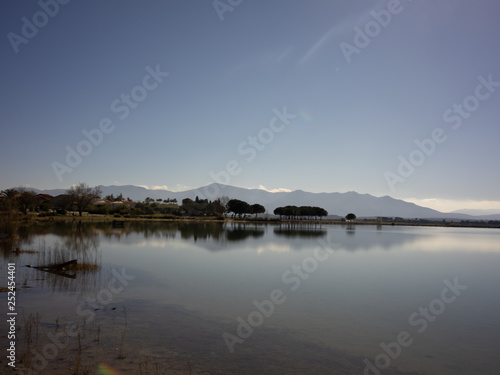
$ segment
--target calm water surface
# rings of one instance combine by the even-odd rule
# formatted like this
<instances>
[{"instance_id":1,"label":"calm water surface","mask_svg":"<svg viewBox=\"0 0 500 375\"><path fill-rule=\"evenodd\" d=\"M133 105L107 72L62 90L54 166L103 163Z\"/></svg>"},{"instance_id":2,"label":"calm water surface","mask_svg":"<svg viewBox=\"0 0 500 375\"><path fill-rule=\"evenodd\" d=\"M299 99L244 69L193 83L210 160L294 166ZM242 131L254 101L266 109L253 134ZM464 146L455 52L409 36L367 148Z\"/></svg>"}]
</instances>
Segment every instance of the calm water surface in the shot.
<instances>
[{"instance_id":1,"label":"calm water surface","mask_svg":"<svg viewBox=\"0 0 500 375\"><path fill-rule=\"evenodd\" d=\"M96 374L466 374L498 374L498 348L500 344L500 230L493 229L351 226L303 226L206 223L126 223L124 228L113 228L111 224L68 224L54 223L25 228L17 254L4 245L0 283L7 284L7 261L17 264L17 365L47 374L67 373L67 369L91 370ZM99 271L63 276L23 267L27 264L39 265L60 258L98 263ZM6 359L2 359L2 367L8 373ZM2 346L7 344L3 333Z\"/></svg>"}]
</instances>

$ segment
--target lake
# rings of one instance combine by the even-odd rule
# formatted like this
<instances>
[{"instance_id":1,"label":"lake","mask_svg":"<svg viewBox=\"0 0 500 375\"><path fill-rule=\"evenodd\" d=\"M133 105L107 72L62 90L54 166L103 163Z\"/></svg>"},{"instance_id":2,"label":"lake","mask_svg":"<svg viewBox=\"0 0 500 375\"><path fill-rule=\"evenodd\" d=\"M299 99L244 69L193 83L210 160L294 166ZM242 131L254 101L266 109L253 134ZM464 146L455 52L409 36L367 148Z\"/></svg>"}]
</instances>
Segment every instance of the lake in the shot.
<instances>
[{"instance_id":1,"label":"lake","mask_svg":"<svg viewBox=\"0 0 500 375\"><path fill-rule=\"evenodd\" d=\"M1 286L7 286L7 262L16 264L16 365L22 373L66 374L70 368L76 373L115 374L498 374L497 362L500 337L500 229L348 225L261 225L246 223L126 222L122 228L106 223L36 223L21 230L19 244L3 246ZM73 259L96 265L98 269L54 273L28 267ZM6 327L0 338L3 349L9 345ZM8 372L8 359L2 358L2 367Z\"/></svg>"}]
</instances>

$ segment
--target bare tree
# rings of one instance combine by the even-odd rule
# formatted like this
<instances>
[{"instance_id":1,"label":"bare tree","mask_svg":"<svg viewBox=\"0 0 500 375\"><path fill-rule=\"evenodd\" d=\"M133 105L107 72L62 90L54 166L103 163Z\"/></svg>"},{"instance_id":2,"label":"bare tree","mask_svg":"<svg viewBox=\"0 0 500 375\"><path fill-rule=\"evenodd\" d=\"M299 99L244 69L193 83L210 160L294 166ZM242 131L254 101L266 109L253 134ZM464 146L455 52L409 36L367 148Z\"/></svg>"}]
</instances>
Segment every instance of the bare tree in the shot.
<instances>
[{"instance_id":1,"label":"bare tree","mask_svg":"<svg viewBox=\"0 0 500 375\"><path fill-rule=\"evenodd\" d=\"M82 216L82 212L94 201L100 199L101 193L101 189L98 187L91 187L85 183L80 183L74 186L67 190L67 194L71 196L73 203L76 207L79 213L79 216Z\"/></svg>"},{"instance_id":2,"label":"bare tree","mask_svg":"<svg viewBox=\"0 0 500 375\"><path fill-rule=\"evenodd\" d=\"M219 201L221 205L225 208L227 208L227 203L229 202L230 198L227 196L222 196L218 198Z\"/></svg>"}]
</instances>

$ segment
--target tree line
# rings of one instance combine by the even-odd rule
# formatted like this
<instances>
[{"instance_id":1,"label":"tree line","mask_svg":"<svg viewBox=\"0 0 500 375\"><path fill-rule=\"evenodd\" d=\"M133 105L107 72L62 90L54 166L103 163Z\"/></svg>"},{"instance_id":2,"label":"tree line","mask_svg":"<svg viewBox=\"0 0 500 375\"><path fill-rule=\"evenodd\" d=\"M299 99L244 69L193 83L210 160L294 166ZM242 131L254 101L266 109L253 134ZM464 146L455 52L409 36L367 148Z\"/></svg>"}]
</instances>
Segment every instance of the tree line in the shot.
<instances>
[{"instance_id":1,"label":"tree line","mask_svg":"<svg viewBox=\"0 0 500 375\"><path fill-rule=\"evenodd\" d=\"M277 207L273 213L280 216L280 220L284 217L289 220L306 219L315 219L327 216L328 212L324 209L320 207L312 206L301 206L299 207L291 205L281 207Z\"/></svg>"},{"instance_id":2,"label":"tree line","mask_svg":"<svg viewBox=\"0 0 500 375\"><path fill-rule=\"evenodd\" d=\"M84 213L133 217L144 215L200 216L214 216L222 219L227 216L243 218L253 215L257 215L266 213L266 208L257 202L252 204L238 199L230 199L226 196L220 197L212 201L201 199L197 196L195 199L185 198L179 206L176 199L153 199L148 197L142 202L133 202L128 196L126 201L121 193L117 197L112 194L105 196L106 204L95 205L101 199L102 193L100 187L92 187L83 182L68 188L65 193L51 199L45 194L38 194L25 188L9 189L2 192L0 203L0 210L16 209L25 214L34 210L44 212L58 211L56 213L64 213L71 210L77 211L80 217ZM289 220L306 219L318 219L327 216L328 212L324 208L313 206L295 206L290 205L276 208L273 213ZM351 220L356 216L350 213L346 219Z\"/></svg>"},{"instance_id":3,"label":"tree line","mask_svg":"<svg viewBox=\"0 0 500 375\"><path fill-rule=\"evenodd\" d=\"M75 209L81 217L83 213L94 201L100 199L101 191L99 187L91 187L84 183L80 183L67 189L66 194L62 194L56 197L52 197L46 194L39 194L26 188L14 188L5 190L1 192L0 211L18 211L24 214L34 211L48 212L57 207L61 207L65 209Z\"/></svg>"},{"instance_id":4,"label":"tree line","mask_svg":"<svg viewBox=\"0 0 500 375\"><path fill-rule=\"evenodd\" d=\"M255 214L255 218L259 214L266 213L265 207L261 205L256 203L251 205L244 201L236 199L232 199L227 202L226 209L228 213L232 213L232 216L238 215L240 218L248 214Z\"/></svg>"}]
</instances>

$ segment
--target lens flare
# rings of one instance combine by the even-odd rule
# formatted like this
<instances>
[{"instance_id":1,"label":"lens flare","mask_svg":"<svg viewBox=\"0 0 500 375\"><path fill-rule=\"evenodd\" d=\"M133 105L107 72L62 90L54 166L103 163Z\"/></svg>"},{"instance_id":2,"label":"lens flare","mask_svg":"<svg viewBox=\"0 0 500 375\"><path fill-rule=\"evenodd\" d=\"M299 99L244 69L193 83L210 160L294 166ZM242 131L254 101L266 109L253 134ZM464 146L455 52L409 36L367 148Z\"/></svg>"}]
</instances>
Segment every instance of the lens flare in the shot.
<instances>
[{"instance_id":1,"label":"lens flare","mask_svg":"<svg viewBox=\"0 0 500 375\"><path fill-rule=\"evenodd\" d=\"M98 374L103 375L120 375L122 374L118 371L114 369L109 365L104 363L100 363L98 367Z\"/></svg>"},{"instance_id":2,"label":"lens flare","mask_svg":"<svg viewBox=\"0 0 500 375\"><path fill-rule=\"evenodd\" d=\"M311 122L313 121L313 117L310 114L303 110L300 110L299 113L302 119L303 119L307 122Z\"/></svg>"}]
</instances>

